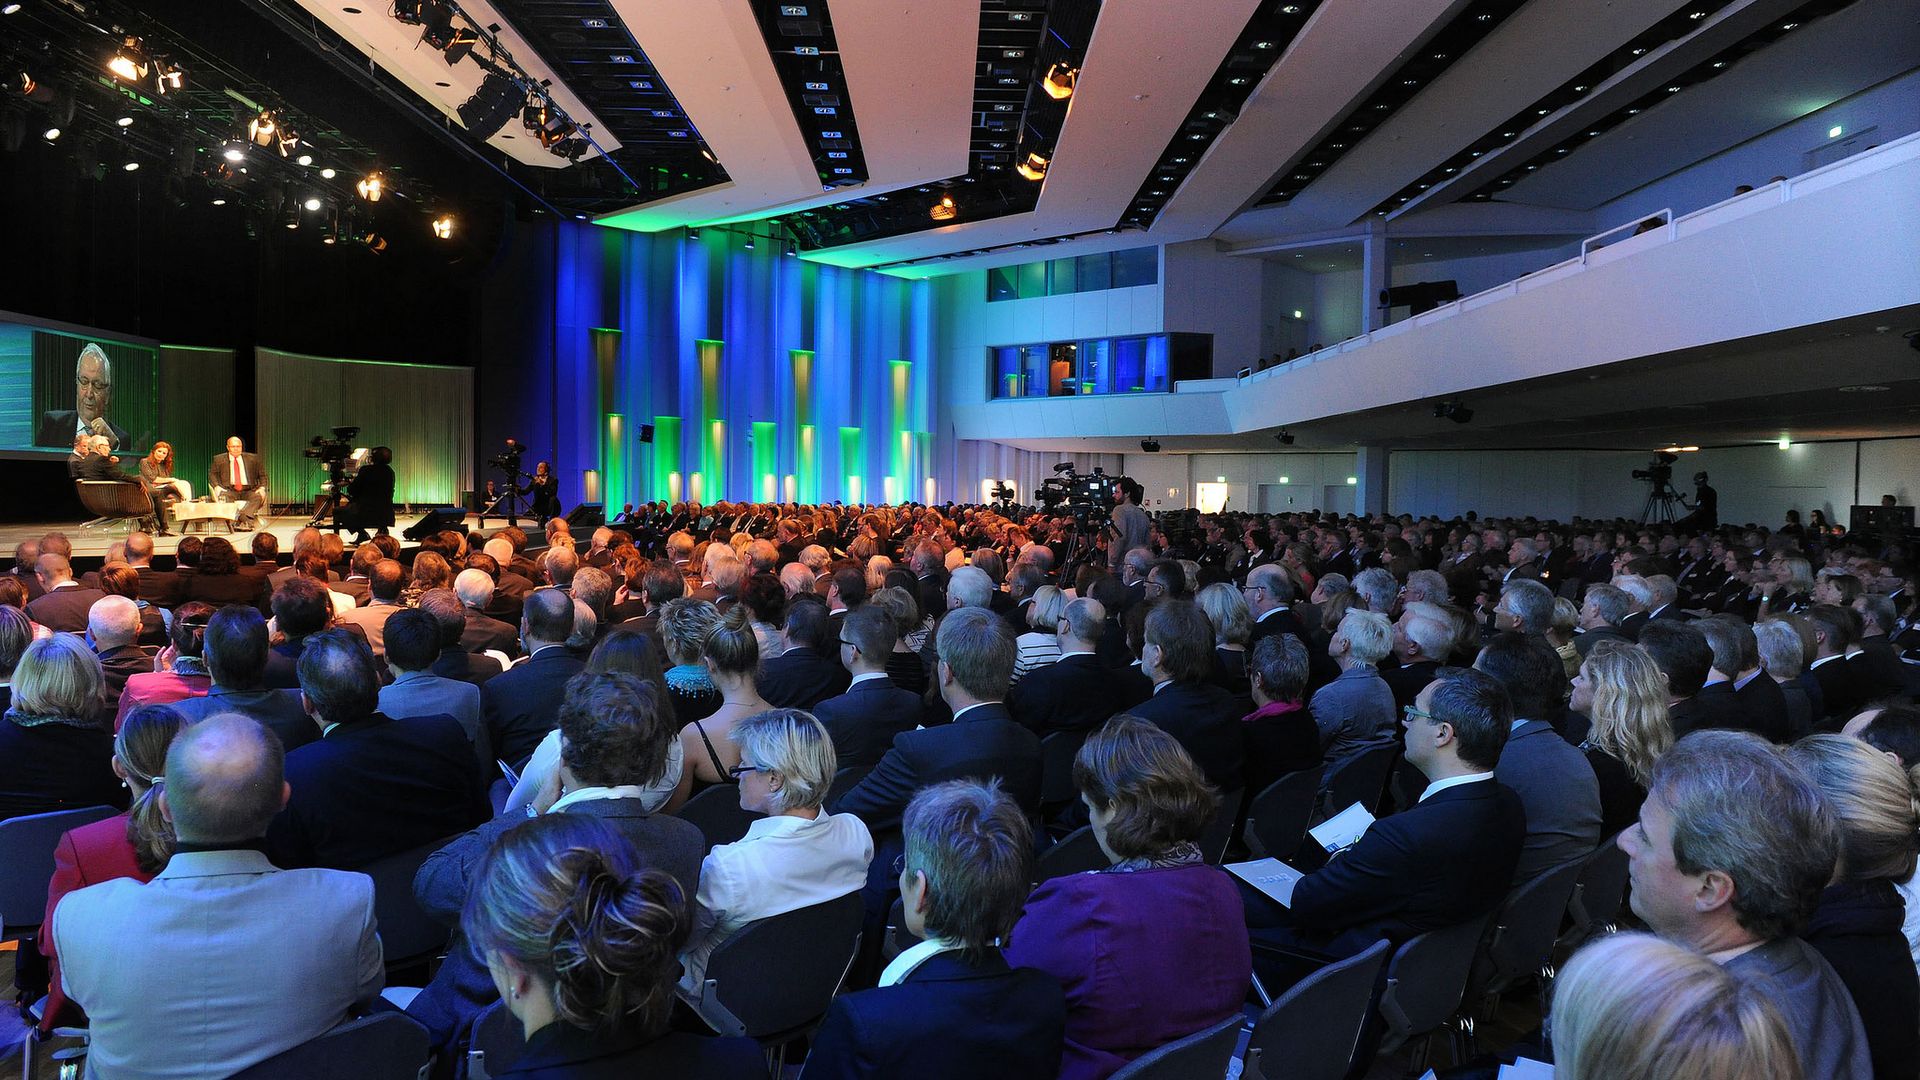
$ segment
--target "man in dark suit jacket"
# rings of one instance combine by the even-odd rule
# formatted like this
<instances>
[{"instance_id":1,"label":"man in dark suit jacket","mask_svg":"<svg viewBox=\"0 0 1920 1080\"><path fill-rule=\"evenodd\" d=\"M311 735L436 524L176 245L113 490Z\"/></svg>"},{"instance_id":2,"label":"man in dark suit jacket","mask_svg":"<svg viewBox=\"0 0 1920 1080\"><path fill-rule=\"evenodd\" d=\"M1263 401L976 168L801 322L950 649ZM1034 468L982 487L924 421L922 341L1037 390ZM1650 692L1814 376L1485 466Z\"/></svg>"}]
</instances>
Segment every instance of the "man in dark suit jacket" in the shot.
<instances>
[{"instance_id":1,"label":"man in dark suit jacket","mask_svg":"<svg viewBox=\"0 0 1920 1080\"><path fill-rule=\"evenodd\" d=\"M483 610L495 590L493 579L482 570L462 570L455 579L454 590L462 602L464 623L458 644L465 651L476 653L493 650L513 659L519 652L518 632L514 626L485 614Z\"/></svg>"},{"instance_id":2,"label":"man in dark suit jacket","mask_svg":"<svg viewBox=\"0 0 1920 1080\"><path fill-rule=\"evenodd\" d=\"M134 601L125 597L111 596L95 603L89 614L88 629L103 676L101 699L104 712L113 715L128 679L133 675L153 671L153 660L137 643L143 624L142 613Z\"/></svg>"},{"instance_id":3,"label":"man in dark suit jacket","mask_svg":"<svg viewBox=\"0 0 1920 1080\"><path fill-rule=\"evenodd\" d=\"M243 442L237 436L227 439L225 453L214 456L209 465L208 489L216 501L241 503L237 527L244 529L253 528L260 513L265 509L267 477L263 461L257 454L245 452Z\"/></svg>"},{"instance_id":4,"label":"man in dark suit jacket","mask_svg":"<svg viewBox=\"0 0 1920 1080\"><path fill-rule=\"evenodd\" d=\"M969 1080L990 1075L1015 1080L1056 1076L1060 1068L1066 1010L1062 988L1052 977L1031 968L1010 968L996 943L1009 933L1020 911L1030 873L1030 828L1008 796L975 783L948 785L914 799L904 825L906 870L900 877L905 927L924 942L903 952L882 974L877 988L836 998L814 1040L807 1066L810 1074L842 1080L912 1076L926 1080ZM930 864L952 865L962 851L975 873L934 878Z\"/></svg>"},{"instance_id":5,"label":"man in dark suit jacket","mask_svg":"<svg viewBox=\"0 0 1920 1080\"><path fill-rule=\"evenodd\" d=\"M1848 657L1859 641L1862 621L1853 609L1831 604L1816 604L1805 613L1814 625L1817 655L1807 669L1820 686L1825 716L1835 730L1856 714L1869 699L1864 665L1855 665Z\"/></svg>"},{"instance_id":6,"label":"man in dark suit jacket","mask_svg":"<svg viewBox=\"0 0 1920 1080\"><path fill-rule=\"evenodd\" d=\"M1598 779L1584 754L1565 739L1542 717L1557 711L1565 699L1567 679L1560 656L1542 635L1511 632L1498 633L1480 652L1474 668L1492 676L1506 689L1515 717L1496 769L1496 780L1519 796L1525 815L1526 835L1513 884L1522 885L1540 874L1590 854L1601 838L1602 818Z\"/></svg>"},{"instance_id":7,"label":"man in dark suit jacket","mask_svg":"<svg viewBox=\"0 0 1920 1080\"><path fill-rule=\"evenodd\" d=\"M254 609L236 605L220 609L210 619L204 636L203 657L214 682L207 695L174 703L173 707L190 723L223 713L234 713L251 718L278 736L285 750L291 751L320 738L319 728L305 710L298 689L276 689L265 685L270 647L265 619Z\"/></svg>"},{"instance_id":8,"label":"man in dark suit jacket","mask_svg":"<svg viewBox=\"0 0 1920 1080\"><path fill-rule=\"evenodd\" d=\"M1029 814L1038 811L1040 788L1040 750L1038 737L1013 721L1001 700L1011 677L1016 648L1005 622L984 608L962 608L948 613L942 625L935 676L941 695L954 711L954 723L900 733L874 770L830 809L859 816L875 833L897 829L909 802L921 788L946 780L1000 778L1007 793Z\"/></svg>"},{"instance_id":9,"label":"man in dark suit jacket","mask_svg":"<svg viewBox=\"0 0 1920 1080\"><path fill-rule=\"evenodd\" d=\"M83 633L87 629L89 612L93 604L106 595L101 590L83 586L74 581L70 563L65 556L57 554L41 554L37 560L37 577L44 594L26 604L25 612L35 623L57 632Z\"/></svg>"},{"instance_id":10,"label":"man in dark suit jacket","mask_svg":"<svg viewBox=\"0 0 1920 1080\"><path fill-rule=\"evenodd\" d=\"M485 788L467 734L451 716L424 716L395 721L375 711L379 682L371 655L346 633L326 632L308 641L300 662L303 701L322 738L287 755L286 777L293 794L267 831L268 854L276 866L360 869L378 860L469 829L491 816Z\"/></svg>"},{"instance_id":11,"label":"man in dark suit jacket","mask_svg":"<svg viewBox=\"0 0 1920 1080\"><path fill-rule=\"evenodd\" d=\"M809 709L826 699L847 691L851 676L834 655L834 628L825 603L796 597L789 607L784 636L789 648L778 657L763 661L757 685L761 697L776 707Z\"/></svg>"},{"instance_id":12,"label":"man in dark suit jacket","mask_svg":"<svg viewBox=\"0 0 1920 1080\"><path fill-rule=\"evenodd\" d=\"M425 591L416 600L418 609L432 617L435 623L439 650L427 673L480 686L504 671L500 661L494 657L466 650L462 645L471 610L464 605L452 589L441 588Z\"/></svg>"},{"instance_id":13,"label":"man in dark suit jacket","mask_svg":"<svg viewBox=\"0 0 1920 1080\"><path fill-rule=\"evenodd\" d=\"M924 712L920 697L893 684L884 669L896 637L892 620L883 609L866 604L845 616L840 629L840 655L847 660L853 678L847 693L820 701L812 711L831 734L839 769L877 766L897 735L916 729Z\"/></svg>"},{"instance_id":14,"label":"man in dark suit jacket","mask_svg":"<svg viewBox=\"0 0 1920 1080\"><path fill-rule=\"evenodd\" d=\"M500 757L518 769L546 735L554 726L568 680L585 668L584 662L569 652L564 643L572 631L574 613L571 598L556 590L542 590L529 594L524 610L521 637L529 657L482 686L483 712L493 748Z\"/></svg>"},{"instance_id":15,"label":"man in dark suit jacket","mask_svg":"<svg viewBox=\"0 0 1920 1080\"><path fill-rule=\"evenodd\" d=\"M1097 644L1106 627L1106 613L1102 603L1089 597L1071 601L1062 612L1061 657L1057 662L1033 670L1011 689L1007 705L1014 719L1043 738L1058 731L1092 731L1133 702L1121 700L1118 682L1097 656Z\"/></svg>"},{"instance_id":16,"label":"man in dark suit jacket","mask_svg":"<svg viewBox=\"0 0 1920 1080\"><path fill-rule=\"evenodd\" d=\"M1141 670L1155 683L1152 696L1127 710L1130 714L1155 724L1178 739L1213 784L1223 792L1239 791L1243 784L1244 734L1240 718L1253 710L1250 702L1204 680L1212 659L1212 631L1204 613L1191 601L1166 601L1157 604L1147 618Z\"/></svg>"},{"instance_id":17,"label":"man in dark suit jacket","mask_svg":"<svg viewBox=\"0 0 1920 1080\"><path fill-rule=\"evenodd\" d=\"M392 452L389 447L381 446L373 449L368 463L360 468L347 488L347 503L336 512L336 526L356 528L355 544L368 540L368 530L377 528L383 536L394 524L394 496L396 480L391 464Z\"/></svg>"},{"instance_id":18,"label":"man in dark suit jacket","mask_svg":"<svg viewBox=\"0 0 1920 1080\"><path fill-rule=\"evenodd\" d=\"M1357 953L1383 937L1395 942L1490 913L1508 892L1527 829L1519 798L1493 778L1513 720L1505 692L1494 678L1468 669L1448 668L1419 695L1405 732L1406 760L1428 777L1429 785L1414 807L1377 820L1351 848L1296 883L1290 907L1284 908L1256 890L1242 886L1252 938L1259 944L1305 950L1336 958Z\"/></svg>"},{"instance_id":19,"label":"man in dark suit jacket","mask_svg":"<svg viewBox=\"0 0 1920 1080\"><path fill-rule=\"evenodd\" d=\"M1250 650L1261 638L1274 634L1290 633L1306 642L1307 636L1299 619L1292 609L1292 605L1297 599L1297 587L1279 564L1263 564L1250 571L1242 591L1253 619L1247 644Z\"/></svg>"},{"instance_id":20,"label":"man in dark suit jacket","mask_svg":"<svg viewBox=\"0 0 1920 1080\"><path fill-rule=\"evenodd\" d=\"M1581 631L1574 639L1575 649L1584 660L1601 641L1610 640L1631 644L1631 638L1619 628L1630 612L1632 599L1623 591L1609 584L1602 583L1589 586L1583 599L1580 614Z\"/></svg>"}]
</instances>

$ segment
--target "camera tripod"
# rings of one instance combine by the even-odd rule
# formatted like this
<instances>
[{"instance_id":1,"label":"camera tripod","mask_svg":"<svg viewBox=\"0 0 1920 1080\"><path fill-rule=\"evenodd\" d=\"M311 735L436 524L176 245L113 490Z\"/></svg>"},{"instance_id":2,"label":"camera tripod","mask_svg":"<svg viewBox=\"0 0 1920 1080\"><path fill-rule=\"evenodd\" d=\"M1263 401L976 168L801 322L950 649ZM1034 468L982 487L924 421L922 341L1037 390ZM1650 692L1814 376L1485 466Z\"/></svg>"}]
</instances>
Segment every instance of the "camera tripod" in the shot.
<instances>
[{"instance_id":1,"label":"camera tripod","mask_svg":"<svg viewBox=\"0 0 1920 1080\"><path fill-rule=\"evenodd\" d=\"M521 497L528 490L520 487L521 477L531 481L532 476L516 468L504 471L508 474L505 489L497 494L478 511L482 528L487 517L497 517L506 519L510 527L517 527L518 516L531 516L531 511L521 505Z\"/></svg>"},{"instance_id":2,"label":"camera tripod","mask_svg":"<svg viewBox=\"0 0 1920 1080\"><path fill-rule=\"evenodd\" d=\"M1670 485L1664 482L1656 482L1652 486L1643 509L1642 520L1644 524L1671 524L1675 519L1675 507L1681 503L1680 498Z\"/></svg>"},{"instance_id":3,"label":"camera tripod","mask_svg":"<svg viewBox=\"0 0 1920 1080\"><path fill-rule=\"evenodd\" d=\"M337 513L345 483L344 462L328 462L329 480L327 486L327 492L317 507L312 519L308 522L307 527L312 528L330 527L337 532L339 527L333 520Z\"/></svg>"}]
</instances>

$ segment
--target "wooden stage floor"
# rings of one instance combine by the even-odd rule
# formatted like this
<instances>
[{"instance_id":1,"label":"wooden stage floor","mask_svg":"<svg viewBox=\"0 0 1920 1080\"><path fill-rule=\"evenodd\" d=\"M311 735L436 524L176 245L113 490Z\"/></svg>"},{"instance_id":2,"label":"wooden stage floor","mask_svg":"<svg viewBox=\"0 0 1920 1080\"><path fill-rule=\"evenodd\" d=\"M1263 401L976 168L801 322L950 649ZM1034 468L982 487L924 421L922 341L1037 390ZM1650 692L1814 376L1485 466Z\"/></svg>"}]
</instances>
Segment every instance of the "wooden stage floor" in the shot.
<instances>
[{"instance_id":1,"label":"wooden stage floor","mask_svg":"<svg viewBox=\"0 0 1920 1080\"><path fill-rule=\"evenodd\" d=\"M0 562L10 562L15 547L24 540L36 540L49 531L62 531L71 542L76 560L103 558L111 543L126 538L126 527L86 529L79 521L65 520L32 523L0 523ZM296 509L273 515L262 515L259 524L263 530L272 532L279 540L282 553L290 551L295 534L311 520L311 512ZM154 536L156 555L172 557L182 536L177 529L173 536ZM396 513L396 525L390 530L396 537L426 515L419 513ZM249 550L254 533L237 531L227 537L244 553ZM194 527L198 536L227 535L219 522L206 526L196 523ZM488 517L486 528L497 529L507 525L503 518ZM480 530L480 518L469 513L465 520L470 529ZM522 518L521 527L535 533L538 529L531 518ZM342 530L343 539L351 539L353 531ZM413 546L402 538L403 545Z\"/></svg>"}]
</instances>

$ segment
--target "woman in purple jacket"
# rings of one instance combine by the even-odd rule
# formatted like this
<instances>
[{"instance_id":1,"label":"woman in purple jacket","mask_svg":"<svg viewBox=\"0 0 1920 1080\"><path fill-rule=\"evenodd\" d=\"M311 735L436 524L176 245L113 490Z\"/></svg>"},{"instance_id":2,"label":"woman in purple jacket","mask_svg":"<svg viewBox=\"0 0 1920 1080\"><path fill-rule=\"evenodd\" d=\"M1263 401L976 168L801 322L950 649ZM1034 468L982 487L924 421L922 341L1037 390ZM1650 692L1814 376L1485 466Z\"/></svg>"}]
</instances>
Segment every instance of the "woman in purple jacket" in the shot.
<instances>
[{"instance_id":1,"label":"woman in purple jacket","mask_svg":"<svg viewBox=\"0 0 1920 1080\"><path fill-rule=\"evenodd\" d=\"M1237 890L1225 872L1207 865L1196 842L1214 814L1217 796L1178 741L1151 724L1123 714L1089 737L1074 762L1074 780L1089 810L1095 837L1114 864L1105 870L1052 879L1034 891L1005 951L1009 965L1040 969L1056 977L1065 989L1068 1011L1061 1080L1102 1080L1141 1054L1223 1020L1238 1011L1246 997L1251 975L1249 939Z\"/></svg>"}]
</instances>

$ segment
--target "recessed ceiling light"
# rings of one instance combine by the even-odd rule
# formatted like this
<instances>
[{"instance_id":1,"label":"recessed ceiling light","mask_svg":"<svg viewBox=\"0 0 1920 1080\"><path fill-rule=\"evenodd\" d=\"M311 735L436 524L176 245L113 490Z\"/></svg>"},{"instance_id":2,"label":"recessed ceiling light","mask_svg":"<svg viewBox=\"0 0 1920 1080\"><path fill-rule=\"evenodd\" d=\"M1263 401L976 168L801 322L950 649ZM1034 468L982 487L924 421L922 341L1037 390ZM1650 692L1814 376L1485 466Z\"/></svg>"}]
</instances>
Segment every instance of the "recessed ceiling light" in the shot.
<instances>
[{"instance_id":1,"label":"recessed ceiling light","mask_svg":"<svg viewBox=\"0 0 1920 1080\"><path fill-rule=\"evenodd\" d=\"M116 120L116 125L123 128L130 127L134 122L134 118L130 116L122 116Z\"/></svg>"},{"instance_id":2,"label":"recessed ceiling light","mask_svg":"<svg viewBox=\"0 0 1920 1080\"><path fill-rule=\"evenodd\" d=\"M122 167L125 171L130 172L137 171L140 167L139 163L135 161L129 161Z\"/></svg>"},{"instance_id":3,"label":"recessed ceiling light","mask_svg":"<svg viewBox=\"0 0 1920 1080\"><path fill-rule=\"evenodd\" d=\"M336 171L330 167L320 169L320 176L325 179L333 179L336 175Z\"/></svg>"},{"instance_id":4,"label":"recessed ceiling light","mask_svg":"<svg viewBox=\"0 0 1920 1080\"><path fill-rule=\"evenodd\" d=\"M212 200L212 205L217 206L225 206L227 201L223 198L216 198Z\"/></svg>"}]
</instances>

